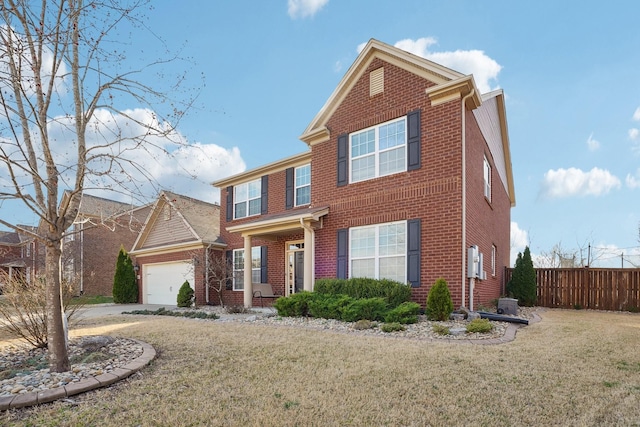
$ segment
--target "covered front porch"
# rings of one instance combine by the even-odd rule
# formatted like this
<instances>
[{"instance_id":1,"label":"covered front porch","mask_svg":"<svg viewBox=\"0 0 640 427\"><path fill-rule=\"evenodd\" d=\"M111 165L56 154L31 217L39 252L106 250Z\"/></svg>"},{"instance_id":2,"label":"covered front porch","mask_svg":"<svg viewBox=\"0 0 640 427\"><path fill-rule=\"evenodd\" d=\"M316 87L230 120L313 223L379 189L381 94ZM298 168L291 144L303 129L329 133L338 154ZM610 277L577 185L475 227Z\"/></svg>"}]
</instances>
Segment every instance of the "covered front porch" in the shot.
<instances>
[{"instance_id":1,"label":"covered front porch","mask_svg":"<svg viewBox=\"0 0 640 427\"><path fill-rule=\"evenodd\" d=\"M253 238L274 242L277 242L288 236L303 233L303 239L286 241L280 250L284 250L285 265L283 266L285 274L285 295L301 290L312 291L315 280L315 231L322 228L322 221L329 211L329 207L306 208L280 214L263 216L256 220L233 226L227 227L227 231L231 233L239 233L243 239L244 254L251 254ZM250 308L253 304L252 264L245 261L243 273L243 302L245 307Z\"/></svg>"}]
</instances>

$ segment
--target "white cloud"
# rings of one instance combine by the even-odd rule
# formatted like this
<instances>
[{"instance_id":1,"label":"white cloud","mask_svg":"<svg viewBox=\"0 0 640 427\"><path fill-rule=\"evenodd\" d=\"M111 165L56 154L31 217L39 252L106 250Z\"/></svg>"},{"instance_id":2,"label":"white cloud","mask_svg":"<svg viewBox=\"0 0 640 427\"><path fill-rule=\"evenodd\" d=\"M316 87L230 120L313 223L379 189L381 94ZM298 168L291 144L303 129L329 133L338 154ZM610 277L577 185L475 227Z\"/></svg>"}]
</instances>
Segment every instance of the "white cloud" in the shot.
<instances>
[{"instance_id":1,"label":"white cloud","mask_svg":"<svg viewBox=\"0 0 640 427\"><path fill-rule=\"evenodd\" d=\"M437 40L432 37L420 38L416 40L406 39L398 41L394 46L455 70L464 74L473 74L476 83L480 92L485 93L497 88L498 86L492 86L492 82L497 82L498 75L502 68L497 62L488 56L482 50L463 50L435 52L429 50L430 47L437 44Z\"/></svg>"},{"instance_id":2,"label":"white cloud","mask_svg":"<svg viewBox=\"0 0 640 427\"><path fill-rule=\"evenodd\" d=\"M89 194L128 202L132 200L141 203L154 200L160 190L168 190L210 202L219 202L219 192L210 183L214 181L243 171L247 168L237 147L226 149L215 144L188 143L185 137L176 130L167 129L166 124L159 123L156 113L147 109L124 110L131 119L121 116L117 116L106 110L97 110L87 129L86 138L90 156L97 156L89 165L84 187ZM77 168L77 144L72 120L67 117L59 117L48 126L51 148L60 172L61 188L65 189L73 185ZM0 191L10 191L12 186L10 182L0 179ZM152 128L168 130L166 134L153 133ZM28 177L23 176L19 180L28 188ZM103 154L115 155L114 159Z\"/></svg>"},{"instance_id":3,"label":"white cloud","mask_svg":"<svg viewBox=\"0 0 640 427\"><path fill-rule=\"evenodd\" d=\"M638 107L635 111L632 118L635 121L640 121L640 107Z\"/></svg>"},{"instance_id":4,"label":"white cloud","mask_svg":"<svg viewBox=\"0 0 640 427\"><path fill-rule=\"evenodd\" d=\"M600 146L600 142L593 138L593 133L591 133L587 140L587 144L589 151L594 151L598 150Z\"/></svg>"},{"instance_id":5,"label":"white cloud","mask_svg":"<svg viewBox=\"0 0 640 427\"><path fill-rule=\"evenodd\" d=\"M561 198L573 196L588 196L586 195L599 196L605 194L621 186L620 179L610 173L609 171L594 167L591 171L585 172L576 168L550 170L545 173L542 188L542 194L551 198Z\"/></svg>"},{"instance_id":6,"label":"white cloud","mask_svg":"<svg viewBox=\"0 0 640 427\"><path fill-rule=\"evenodd\" d=\"M629 138L632 140L637 140L640 135L640 130L636 128L630 128L628 132Z\"/></svg>"},{"instance_id":7,"label":"white cloud","mask_svg":"<svg viewBox=\"0 0 640 427\"><path fill-rule=\"evenodd\" d=\"M314 16L319 10L327 4L329 0L288 0L288 14L291 19L305 18Z\"/></svg>"},{"instance_id":8,"label":"white cloud","mask_svg":"<svg viewBox=\"0 0 640 427\"><path fill-rule=\"evenodd\" d=\"M635 176L628 174L625 179L627 187L631 189L640 188L640 169L638 169Z\"/></svg>"},{"instance_id":9,"label":"white cloud","mask_svg":"<svg viewBox=\"0 0 640 427\"><path fill-rule=\"evenodd\" d=\"M528 232L524 230L520 229L519 225L512 220L510 230L510 265L513 266L517 257L517 254L524 251L525 247L529 245L529 239Z\"/></svg>"}]
</instances>

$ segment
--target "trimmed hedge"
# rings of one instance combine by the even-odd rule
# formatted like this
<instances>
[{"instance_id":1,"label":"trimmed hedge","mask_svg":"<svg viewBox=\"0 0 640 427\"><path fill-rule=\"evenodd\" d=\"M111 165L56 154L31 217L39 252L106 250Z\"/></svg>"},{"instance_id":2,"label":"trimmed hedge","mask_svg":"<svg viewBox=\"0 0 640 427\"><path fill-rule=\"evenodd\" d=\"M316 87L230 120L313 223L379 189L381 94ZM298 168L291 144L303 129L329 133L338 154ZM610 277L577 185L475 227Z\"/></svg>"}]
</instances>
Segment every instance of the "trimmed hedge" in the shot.
<instances>
[{"instance_id":1,"label":"trimmed hedge","mask_svg":"<svg viewBox=\"0 0 640 427\"><path fill-rule=\"evenodd\" d=\"M393 323L408 324L417 323L418 319L418 315L420 310L420 305L414 302L405 302L397 307L390 310L386 313L384 320L387 323Z\"/></svg>"},{"instance_id":2,"label":"trimmed hedge","mask_svg":"<svg viewBox=\"0 0 640 427\"><path fill-rule=\"evenodd\" d=\"M372 298L383 297L390 308L394 308L405 302L411 301L411 289L410 285L386 279L358 278L351 278L349 279L320 279L316 280L314 288L315 293L321 294L338 295L346 295L355 299Z\"/></svg>"}]
</instances>

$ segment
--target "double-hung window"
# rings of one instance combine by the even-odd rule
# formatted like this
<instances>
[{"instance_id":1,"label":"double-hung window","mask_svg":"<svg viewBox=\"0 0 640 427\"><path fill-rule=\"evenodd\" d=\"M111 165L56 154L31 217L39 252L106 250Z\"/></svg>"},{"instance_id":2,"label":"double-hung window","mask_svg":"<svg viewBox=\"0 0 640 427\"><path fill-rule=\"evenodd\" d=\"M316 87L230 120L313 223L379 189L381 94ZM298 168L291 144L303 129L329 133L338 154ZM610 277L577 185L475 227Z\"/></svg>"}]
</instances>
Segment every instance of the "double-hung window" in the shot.
<instances>
[{"instance_id":1,"label":"double-hung window","mask_svg":"<svg viewBox=\"0 0 640 427\"><path fill-rule=\"evenodd\" d=\"M483 174L484 184L484 196L488 199L486 200L491 201L491 166L489 162L485 156L484 158Z\"/></svg>"},{"instance_id":2,"label":"double-hung window","mask_svg":"<svg viewBox=\"0 0 640 427\"><path fill-rule=\"evenodd\" d=\"M349 232L349 245L350 277L366 277L380 279L385 278L403 283L407 283L407 269L406 265L407 243L406 221L351 228Z\"/></svg>"},{"instance_id":3,"label":"double-hung window","mask_svg":"<svg viewBox=\"0 0 640 427\"><path fill-rule=\"evenodd\" d=\"M350 182L356 182L392 174L407 170L406 150L407 140L406 117L387 122L350 135Z\"/></svg>"},{"instance_id":4,"label":"double-hung window","mask_svg":"<svg viewBox=\"0 0 640 427\"><path fill-rule=\"evenodd\" d=\"M295 168L295 206L308 205L310 202L311 171L310 164L309 164Z\"/></svg>"},{"instance_id":5,"label":"double-hung window","mask_svg":"<svg viewBox=\"0 0 640 427\"><path fill-rule=\"evenodd\" d=\"M234 187L234 219L243 218L249 216L257 215L261 213L261 180L259 179L247 183L241 184Z\"/></svg>"},{"instance_id":6,"label":"double-hung window","mask_svg":"<svg viewBox=\"0 0 640 427\"><path fill-rule=\"evenodd\" d=\"M244 285L245 253L244 249L237 249L233 251L233 290L244 290ZM252 247L251 252L251 258L252 280L253 283L261 283L261 248L259 247Z\"/></svg>"}]
</instances>

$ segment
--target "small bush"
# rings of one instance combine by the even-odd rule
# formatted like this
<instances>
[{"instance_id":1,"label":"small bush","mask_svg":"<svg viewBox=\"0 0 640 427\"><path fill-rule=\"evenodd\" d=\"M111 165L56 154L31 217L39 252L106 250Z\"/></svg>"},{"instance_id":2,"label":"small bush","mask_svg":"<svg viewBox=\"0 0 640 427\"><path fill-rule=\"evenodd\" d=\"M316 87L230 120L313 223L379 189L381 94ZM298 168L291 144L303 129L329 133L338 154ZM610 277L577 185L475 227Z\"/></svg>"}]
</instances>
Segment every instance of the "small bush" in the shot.
<instances>
[{"instance_id":1,"label":"small bush","mask_svg":"<svg viewBox=\"0 0 640 427\"><path fill-rule=\"evenodd\" d=\"M231 306L226 306L225 309L226 313L231 314L239 314L246 313L249 311L242 305L229 305Z\"/></svg>"},{"instance_id":2,"label":"small bush","mask_svg":"<svg viewBox=\"0 0 640 427\"><path fill-rule=\"evenodd\" d=\"M485 333L489 332L494 328L488 319L474 319L468 323L466 327L466 331L470 333Z\"/></svg>"},{"instance_id":3,"label":"small bush","mask_svg":"<svg viewBox=\"0 0 640 427\"><path fill-rule=\"evenodd\" d=\"M373 321L378 320L383 320L388 309L387 304L384 298L375 297L373 298L367 298L357 299L352 302L342 310L342 315L341 320L348 322L355 322L359 320L364 319Z\"/></svg>"},{"instance_id":4,"label":"small bush","mask_svg":"<svg viewBox=\"0 0 640 427\"><path fill-rule=\"evenodd\" d=\"M353 324L353 329L358 330L365 330L374 328L377 324L376 323L369 320L363 319L361 319Z\"/></svg>"},{"instance_id":5,"label":"small bush","mask_svg":"<svg viewBox=\"0 0 640 427\"><path fill-rule=\"evenodd\" d=\"M302 292L296 293L287 297L280 297L274 302L273 306L277 311L279 316L288 317L305 317L309 316L309 303L313 300L314 296L313 292L303 291Z\"/></svg>"},{"instance_id":6,"label":"small bush","mask_svg":"<svg viewBox=\"0 0 640 427\"><path fill-rule=\"evenodd\" d=\"M395 308L388 311L384 318L385 322L389 323L393 323L395 322L403 324L408 324L417 323L418 319L418 315L420 308L419 304L412 302L404 302Z\"/></svg>"},{"instance_id":7,"label":"small bush","mask_svg":"<svg viewBox=\"0 0 640 427\"><path fill-rule=\"evenodd\" d=\"M341 319L344 309L354 302L354 299L346 295L314 294L313 298L309 302L309 313L312 317L330 319Z\"/></svg>"},{"instance_id":8,"label":"small bush","mask_svg":"<svg viewBox=\"0 0 640 427\"><path fill-rule=\"evenodd\" d=\"M400 324L400 323L395 322L393 323L386 323L381 326L381 330L386 333L389 333L399 331L403 331L407 330L405 326Z\"/></svg>"},{"instance_id":9,"label":"small bush","mask_svg":"<svg viewBox=\"0 0 640 427\"><path fill-rule=\"evenodd\" d=\"M117 304L138 303L138 287L135 273L132 261L129 255L125 250L122 245L117 258L112 290L113 297L113 301Z\"/></svg>"},{"instance_id":10,"label":"small bush","mask_svg":"<svg viewBox=\"0 0 640 427\"><path fill-rule=\"evenodd\" d=\"M507 284L506 289L508 295L518 300L519 305L526 306L534 306L537 301L537 283L536 274L528 245L522 253L518 253L511 279Z\"/></svg>"},{"instance_id":11,"label":"small bush","mask_svg":"<svg viewBox=\"0 0 640 427\"><path fill-rule=\"evenodd\" d=\"M450 331L449 327L439 324L434 324L432 327L433 332L439 335L449 335L450 333Z\"/></svg>"},{"instance_id":12,"label":"small bush","mask_svg":"<svg viewBox=\"0 0 640 427\"><path fill-rule=\"evenodd\" d=\"M347 295L355 299L359 299L380 297L385 299L389 307L394 308L404 302L410 301L411 297L411 288L409 285L386 279L358 278L351 278L349 279L320 279L315 282L314 289L315 293L321 294L338 295Z\"/></svg>"},{"instance_id":13,"label":"small bush","mask_svg":"<svg viewBox=\"0 0 640 427\"><path fill-rule=\"evenodd\" d=\"M194 297L194 290L190 286L189 282L185 281L180 288L177 297L177 307L191 307L193 303Z\"/></svg>"},{"instance_id":14,"label":"small bush","mask_svg":"<svg viewBox=\"0 0 640 427\"><path fill-rule=\"evenodd\" d=\"M428 319L434 321L446 321L453 311L453 304L448 286L446 280L442 278L438 278L428 293L427 302L425 313Z\"/></svg>"}]
</instances>

